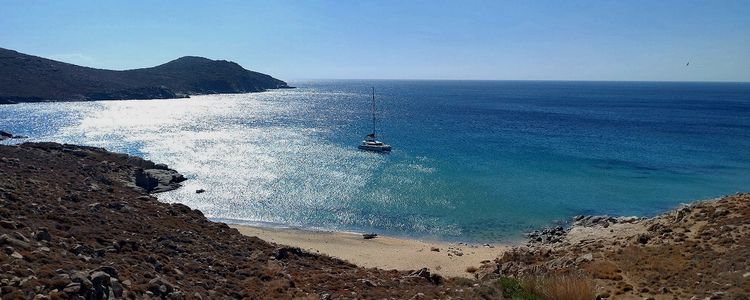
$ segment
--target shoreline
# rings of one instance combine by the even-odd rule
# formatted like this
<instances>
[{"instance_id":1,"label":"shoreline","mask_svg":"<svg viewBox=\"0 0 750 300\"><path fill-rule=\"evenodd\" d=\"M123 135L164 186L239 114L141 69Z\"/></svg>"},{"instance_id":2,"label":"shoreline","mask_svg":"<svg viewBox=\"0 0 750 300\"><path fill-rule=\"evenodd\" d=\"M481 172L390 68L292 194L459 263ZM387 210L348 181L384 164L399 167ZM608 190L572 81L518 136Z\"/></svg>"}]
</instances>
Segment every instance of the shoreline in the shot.
<instances>
[{"instance_id":1,"label":"shoreline","mask_svg":"<svg viewBox=\"0 0 750 300\"><path fill-rule=\"evenodd\" d=\"M432 272L443 276L473 278L473 273L466 272L468 267L478 268L483 262L495 260L513 246L508 244L478 245L401 238L378 235L375 239L364 240L361 234L349 232L323 231L317 231L293 228L274 228L245 225L228 224L230 228L236 229L242 234L248 236L254 236L268 242L300 248L311 253L322 254L347 261L361 267L370 268L378 268L386 270L418 270L426 267Z\"/></svg>"}]
</instances>

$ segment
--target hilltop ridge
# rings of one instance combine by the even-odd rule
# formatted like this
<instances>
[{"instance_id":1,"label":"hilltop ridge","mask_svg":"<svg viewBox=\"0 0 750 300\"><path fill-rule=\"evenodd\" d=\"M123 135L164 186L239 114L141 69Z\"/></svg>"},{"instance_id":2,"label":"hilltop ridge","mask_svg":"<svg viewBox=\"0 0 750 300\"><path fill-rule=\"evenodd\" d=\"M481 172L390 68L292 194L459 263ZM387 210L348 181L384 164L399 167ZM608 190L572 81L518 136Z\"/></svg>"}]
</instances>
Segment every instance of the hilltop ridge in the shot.
<instances>
[{"instance_id":1,"label":"hilltop ridge","mask_svg":"<svg viewBox=\"0 0 750 300\"><path fill-rule=\"evenodd\" d=\"M260 92L270 89L289 88L286 82L265 74L245 69L237 63L223 60L215 60L194 56L185 56L154 67L120 71L90 68L25 54L12 50L0 48L0 103L52 101L74 101L130 99L158 99L181 98L200 94Z\"/></svg>"}]
</instances>

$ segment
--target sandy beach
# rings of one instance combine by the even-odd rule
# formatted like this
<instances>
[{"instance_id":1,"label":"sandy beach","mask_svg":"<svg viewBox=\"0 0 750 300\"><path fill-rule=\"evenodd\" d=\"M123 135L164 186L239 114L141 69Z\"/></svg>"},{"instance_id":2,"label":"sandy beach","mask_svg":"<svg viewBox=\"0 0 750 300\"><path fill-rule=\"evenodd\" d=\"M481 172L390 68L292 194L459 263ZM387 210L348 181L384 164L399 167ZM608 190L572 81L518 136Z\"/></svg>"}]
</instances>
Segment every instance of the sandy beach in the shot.
<instances>
[{"instance_id":1,"label":"sandy beach","mask_svg":"<svg viewBox=\"0 0 750 300\"><path fill-rule=\"evenodd\" d=\"M243 235L256 236L269 242L302 248L313 253L319 253L342 259L363 267L375 267L383 269L415 270L427 267L433 272L450 277L473 277L473 275L465 270L470 267L479 267L482 261L493 260L510 247L506 245L477 245L413 240L383 236L368 240L363 239L362 235L352 233L317 231L311 231L296 229L267 228L238 225L230 225L230 227L238 229ZM432 251L435 247L440 251Z\"/></svg>"}]
</instances>

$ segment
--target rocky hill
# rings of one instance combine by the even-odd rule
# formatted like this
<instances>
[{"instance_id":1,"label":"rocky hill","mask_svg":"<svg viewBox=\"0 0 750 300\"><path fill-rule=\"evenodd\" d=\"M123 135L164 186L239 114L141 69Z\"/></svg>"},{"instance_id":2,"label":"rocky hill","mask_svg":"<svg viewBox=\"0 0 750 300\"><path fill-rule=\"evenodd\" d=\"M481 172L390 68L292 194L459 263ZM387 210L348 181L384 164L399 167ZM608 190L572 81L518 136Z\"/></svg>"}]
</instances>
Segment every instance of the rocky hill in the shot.
<instances>
[{"instance_id":1,"label":"rocky hill","mask_svg":"<svg viewBox=\"0 0 750 300\"><path fill-rule=\"evenodd\" d=\"M584 277L592 281L598 299L750 299L750 194L745 193L690 204L650 219L629 217L581 216L577 217L573 226L567 229L560 227L531 233L529 245L515 248L494 261L485 263L476 274L483 282L506 277L520 278L567 274Z\"/></svg>"},{"instance_id":2,"label":"rocky hill","mask_svg":"<svg viewBox=\"0 0 750 300\"><path fill-rule=\"evenodd\" d=\"M419 299L478 298L471 281L442 278L426 270L406 271L367 269L336 259L266 242L257 238L245 236L225 224L208 221L201 212L180 204L164 204L146 192L179 183L181 176L165 166L124 154L111 153L98 148L50 143L27 143L16 146L0 146L0 266L0 298L5 299L307 299Z\"/></svg>"},{"instance_id":3,"label":"rocky hill","mask_svg":"<svg viewBox=\"0 0 750 300\"><path fill-rule=\"evenodd\" d=\"M84 67L20 53L12 50L0 48L0 103L47 101L71 101L133 99L160 99L185 97L198 94L260 92L268 89L289 88L285 82L264 74L247 70L233 62L196 57L183 57L155 67L121 71L107 70Z\"/></svg>"}]
</instances>

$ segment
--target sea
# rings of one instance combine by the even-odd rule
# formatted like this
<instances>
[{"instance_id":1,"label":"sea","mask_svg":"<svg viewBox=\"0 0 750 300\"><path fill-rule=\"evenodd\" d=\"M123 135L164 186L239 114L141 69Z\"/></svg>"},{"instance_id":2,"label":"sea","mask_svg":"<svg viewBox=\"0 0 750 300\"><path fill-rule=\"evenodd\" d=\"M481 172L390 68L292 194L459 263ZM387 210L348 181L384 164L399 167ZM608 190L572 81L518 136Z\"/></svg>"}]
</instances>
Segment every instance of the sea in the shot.
<instances>
[{"instance_id":1,"label":"sea","mask_svg":"<svg viewBox=\"0 0 750 300\"><path fill-rule=\"evenodd\" d=\"M569 223L574 215L653 216L686 203L750 190L750 83L513 81L353 80L313 80L291 82L296 88L246 94L202 95L186 99L0 104L0 129L29 137L26 141L51 141L95 146L135 155L168 165L188 177L183 188L157 195L161 201L182 203L201 211L210 219L228 223L261 226L373 233L426 240L495 243L520 241L526 231ZM372 86L376 94L376 135L394 148L390 154L364 152L356 147L372 129Z\"/></svg>"}]
</instances>

